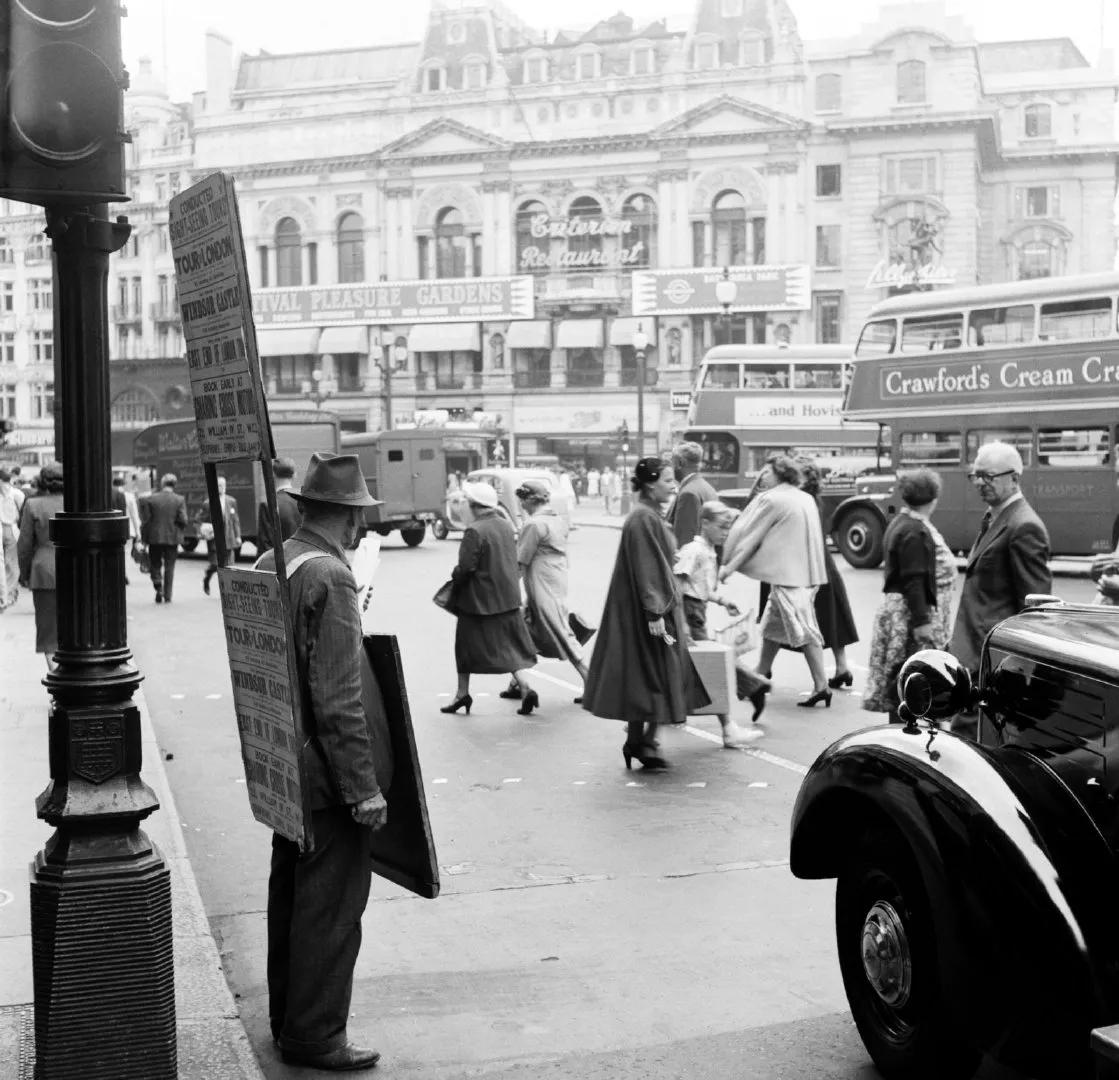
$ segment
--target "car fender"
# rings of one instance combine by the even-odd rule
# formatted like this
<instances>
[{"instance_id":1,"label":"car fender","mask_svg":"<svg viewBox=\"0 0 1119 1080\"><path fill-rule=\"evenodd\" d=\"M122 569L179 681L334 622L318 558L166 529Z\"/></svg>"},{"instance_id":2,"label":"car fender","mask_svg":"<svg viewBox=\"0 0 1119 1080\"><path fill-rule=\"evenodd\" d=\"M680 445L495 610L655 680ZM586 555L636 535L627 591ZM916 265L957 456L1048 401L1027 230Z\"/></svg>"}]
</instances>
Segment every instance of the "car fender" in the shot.
<instances>
[{"instance_id":1,"label":"car fender","mask_svg":"<svg viewBox=\"0 0 1119 1080\"><path fill-rule=\"evenodd\" d=\"M869 509L879 517L884 526L888 521L893 509L890 504L891 496L889 492L880 494L857 494L849 496L836 504L829 517L829 531L834 531L838 523L846 513L854 509Z\"/></svg>"},{"instance_id":2,"label":"car fender","mask_svg":"<svg viewBox=\"0 0 1119 1080\"><path fill-rule=\"evenodd\" d=\"M798 878L837 877L844 860L854 854L868 826L892 826L908 845L925 888L936 937L942 984L955 1019L966 1026L980 1045L992 1046L1022 1014L1015 1003L1050 1001L1057 992L1086 1020L1108 1015L1109 1008L1099 975L1101 959L1091 956L1090 931L1069 894L1079 892L1051 839L1058 822L1044 807L1045 799L1061 801L1061 782L1049 771L1031 776L1030 784L1054 789L1027 803L1013 770L992 752L947 732L908 734L899 726L871 728L840 739L820 755L804 779L793 810L789 867ZM1101 840L1085 814L1062 827L1083 830L1087 846ZM1096 845L1097 866L1113 866L1109 851Z\"/></svg>"}]
</instances>

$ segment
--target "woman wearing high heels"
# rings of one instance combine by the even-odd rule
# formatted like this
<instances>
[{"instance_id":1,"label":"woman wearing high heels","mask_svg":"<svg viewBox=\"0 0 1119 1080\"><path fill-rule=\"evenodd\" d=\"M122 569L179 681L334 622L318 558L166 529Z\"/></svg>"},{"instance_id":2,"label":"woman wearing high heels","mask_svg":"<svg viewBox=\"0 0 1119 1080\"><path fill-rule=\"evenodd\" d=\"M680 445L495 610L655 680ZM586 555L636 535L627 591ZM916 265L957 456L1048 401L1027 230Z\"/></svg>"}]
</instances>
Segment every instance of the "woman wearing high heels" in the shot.
<instances>
[{"instance_id":1,"label":"woman wearing high heels","mask_svg":"<svg viewBox=\"0 0 1119 1080\"><path fill-rule=\"evenodd\" d=\"M550 505L550 489L544 481L527 479L516 490L525 518L517 544L517 559L525 587L528 628L538 657L569 660L585 683L587 673L582 648L570 629L567 603L568 581L568 563L566 550L569 525ZM514 683L499 695L507 698L522 699L521 687Z\"/></svg>"},{"instance_id":2,"label":"woman wearing high heels","mask_svg":"<svg viewBox=\"0 0 1119 1080\"><path fill-rule=\"evenodd\" d=\"M897 491L905 505L887 527L884 539L884 595L875 617L870 646L867 683L861 706L871 712L888 712L890 723L899 723L898 710L897 676L904 661L921 648L946 648L950 633L950 619L953 591L958 575L954 555L930 519L936 508L941 488L940 476L932 470L924 468L899 473Z\"/></svg>"},{"instance_id":3,"label":"woman wearing high heels","mask_svg":"<svg viewBox=\"0 0 1119 1080\"><path fill-rule=\"evenodd\" d=\"M471 674L511 674L523 695L519 714L530 715L539 704L539 698L526 679L526 670L536 665L535 652L522 615L514 533L509 520L498 513L498 497L494 488L484 483L463 482L469 520L460 545L458 563L453 572L453 606L457 619L455 652L458 680L456 699L439 711L453 714L463 707L468 715L473 702L469 691Z\"/></svg>"},{"instance_id":4,"label":"woman wearing high heels","mask_svg":"<svg viewBox=\"0 0 1119 1080\"><path fill-rule=\"evenodd\" d=\"M595 715L628 723L623 755L628 770L635 757L645 769L656 770L668 767L657 742L658 727L665 723L683 723L688 713L709 703L687 650L685 622L679 585L673 571L676 542L662 514L677 487L671 463L656 457L639 459L630 483L639 500L623 524L616 560L585 684L583 707Z\"/></svg>"},{"instance_id":5,"label":"woman wearing high heels","mask_svg":"<svg viewBox=\"0 0 1119 1080\"><path fill-rule=\"evenodd\" d=\"M739 570L753 579L769 583L770 591L761 621L762 643L757 669L762 676L769 679L776 654L782 646L804 652L813 680L813 693L805 700L796 702L800 707L830 706L831 694L824 665L823 642L813 604L817 589L827 581L823 535L815 499L800 489L801 471L793 458L783 455L772 458L762 472L757 485L759 493L733 525L724 548L720 580Z\"/></svg>"}]
</instances>

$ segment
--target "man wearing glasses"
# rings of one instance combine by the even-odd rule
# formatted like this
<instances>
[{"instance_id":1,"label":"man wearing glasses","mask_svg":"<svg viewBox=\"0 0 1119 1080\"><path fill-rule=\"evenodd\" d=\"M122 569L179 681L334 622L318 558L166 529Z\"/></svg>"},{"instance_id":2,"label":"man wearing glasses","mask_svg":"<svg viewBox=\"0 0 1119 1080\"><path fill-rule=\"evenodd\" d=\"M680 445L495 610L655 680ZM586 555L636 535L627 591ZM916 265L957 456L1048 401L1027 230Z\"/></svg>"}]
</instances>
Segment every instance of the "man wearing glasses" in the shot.
<instances>
[{"instance_id":1,"label":"man wearing glasses","mask_svg":"<svg viewBox=\"0 0 1119 1080\"><path fill-rule=\"evenodd\" d=\"M1024 464L1016 448L1004 442L989 442L979 449L970 476L975 489L988 508L968 558L963 587L950 648L952 652L975 676L979 668L982 645L988 632L1000 621L1023 610L1027 594L1051 592L1052 580L1048 565L1050 551L1048 534L1044 524L1018 489ZM953 723L953 731L973 736L976 716L961 714Z\"/></svg>"}]
</instances>

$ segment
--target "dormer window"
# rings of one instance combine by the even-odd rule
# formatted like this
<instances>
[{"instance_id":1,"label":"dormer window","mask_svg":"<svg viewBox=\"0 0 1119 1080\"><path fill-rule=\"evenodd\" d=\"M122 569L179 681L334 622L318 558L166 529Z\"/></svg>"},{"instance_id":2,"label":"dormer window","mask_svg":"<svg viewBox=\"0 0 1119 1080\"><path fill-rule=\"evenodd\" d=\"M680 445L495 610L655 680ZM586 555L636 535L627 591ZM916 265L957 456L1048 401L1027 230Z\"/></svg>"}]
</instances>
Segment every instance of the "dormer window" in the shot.
<instances>
[{"instance_id":1,"label":"dormer window","mask_svg":"<svg viewBox=\"0 0 1119 1080\"><path fill-rule=\"evenodd\" d=\"M586 51L577 55L576 62L576 74L579 81L598 78L600 74L601 57L597 51Z\"/></svg>"},{"instance_id":2,"label":"dormer window","mask_svg":"<svg viewBox=\"0 0 1119 1080\"><path fill-rule=\"evenodd\" d=\"M424 91L431 93L443 91L446 87L446 70L442 63L428 65L424 70L423 85Z\"/></svg>"},{"instance_id":3,"label":"dormer window","mask_svg":"<svg viewBox=\"0 0 1119 1080\"><path fill-rule=\"evenodd\" d=\"M739 45L740 66L759 66L765 63L765 42L761 36L754 34L742 36Z\"/></svg>"},{"instance_id":4,"label":"dormer window","mask_svg":"<svg viewBox=\"0 0 1119 1080\"><path fill-rule=\"evenodd\" d=\"M718 40L697 41L694 46L693 59L693 65L696 70L714 70L718 68L720 60L719 53L719 44Z\"/></svg>"},{"instance_id":5,"label":"dormer window","mask_svg":"<svg viewBox=\"0 0 1119 1080\"><path fill-rule=\"evenodd\" d=\"M1052 110L1048 104L1032 104L1026 106L1024 110L1024 134L1026 138L1049 138L1052 134Z\"/></svg>"},{"instance_id":6,"label":"dormer window","mask_svg":"<svg viewBox=\"0 0 1119 1080\"><path fill-rule=\"evenodd\" d=\"M485 60L475 57L463 61L463 88L472 90L484 88L487 82L488 71Z\"/></svg>"},{"instance_id":7,"label":"dormer window","mask_svg":"<svg viewBox=\"0 0 1119 1080\"><path fill-rule=\"evenodd\" d=\"M920 104L926 102L926 66L924 62L919 60L908 60L897 65L897 104Z\"/></svg>"},{"instance_id":8,"label":"dormer window","mask_svg":"<svg viewBox=\"0 0 1119 1080\"><path fill-rule=\"evenodd\" d=\"M544 56L534 56L524 59L523 79L524 83L541 83L546 81L548 76L547 61Z\"/></svg>"},{"instance_id":9,"label":"dormer window","mask_svg":"<svg viewBox=\"0 0 1119 1080\"><path fill-rule=\"evenodd\" d=\"M655 70L655 52L653 46L636 46L631 55L631 75L644 75L653 74Z\"/></svg>"}]
</instances>

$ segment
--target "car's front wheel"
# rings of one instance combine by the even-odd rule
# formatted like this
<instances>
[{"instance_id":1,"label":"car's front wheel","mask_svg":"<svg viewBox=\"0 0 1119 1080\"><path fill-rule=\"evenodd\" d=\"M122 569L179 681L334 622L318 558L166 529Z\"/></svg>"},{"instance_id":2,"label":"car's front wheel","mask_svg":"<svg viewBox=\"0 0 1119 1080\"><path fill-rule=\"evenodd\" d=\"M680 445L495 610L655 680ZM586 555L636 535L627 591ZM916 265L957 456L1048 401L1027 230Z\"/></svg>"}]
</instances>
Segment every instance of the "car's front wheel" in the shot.
<instances>
[{"instance_id":1,"label":"car's front wheel","mask_svg":"<svg viewBox=\"0 0 1119 1080\"><path fill-rule=\"evenodd\" d=\"M862 1040L881 1073L890 1080L971 1080L977 1069L982 1055L956 1037L944 1003L928 901L913 859L901 840L877 833L840 872L836 897L836 925L838 956L848 1001Z\"/></svg>"}]
</instances>

